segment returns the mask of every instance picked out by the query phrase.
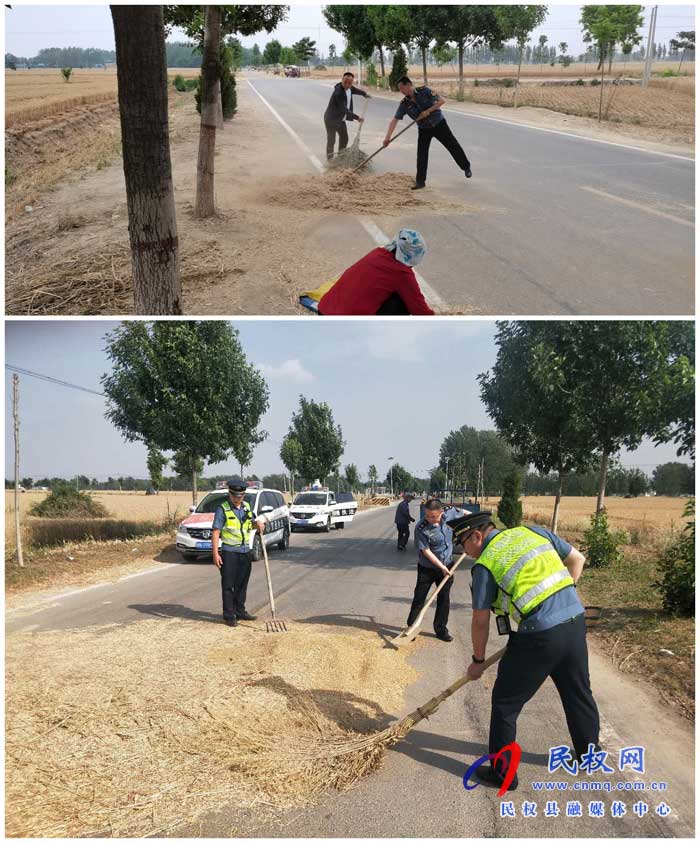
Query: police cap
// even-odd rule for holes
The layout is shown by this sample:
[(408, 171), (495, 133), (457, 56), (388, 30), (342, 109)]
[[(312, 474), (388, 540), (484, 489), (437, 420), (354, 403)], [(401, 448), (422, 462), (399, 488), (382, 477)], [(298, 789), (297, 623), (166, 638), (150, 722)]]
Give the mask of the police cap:
[(242, 478), (238, 476), (234, 476), (227, 481), (227, 485), (230, 492), (245, 492), (247, 487), (245, 482)]
[(493, 523), (492, 512), (488, 510), (484, 510), (476, 513), (472, 513), (447, 522), (447, 524), (453, 531), (453, 541), (456, 543), (461, 543), (463, 537), (471, 531)]

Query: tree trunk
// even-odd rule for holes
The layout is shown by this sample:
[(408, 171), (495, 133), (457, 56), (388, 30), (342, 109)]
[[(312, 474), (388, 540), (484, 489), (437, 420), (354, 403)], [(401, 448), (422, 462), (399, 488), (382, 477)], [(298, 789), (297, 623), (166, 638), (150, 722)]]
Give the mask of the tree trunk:
[(195, 459), (193, 457), (192, 472), (192, 498), (193, 506), (196, 506), (197, 502), (197, 471), (195, 463)]
[(458, 76), (459, 80), (459, 93), (461, 99), (464, 95), (464, 43), (459, 41), (458, 48), (458, 54), (459, 72)]
[(524, 45), (520, 44), (518, 67), (515, 87), (514, 94), (514, 98), (513, 102), (515, 107), (517, 107), (517, 102), (519, 85)]
[(202, 86), (200, 136), (197, 167), (197, 181), (194, 218), (207, 218), (216, 214), (214, 196), (214, 177), (216, 128), (223, 128), (219, 60), (221, 21), (221, 6), (209, 5), (206, 8), (202, 71)]
[(601, 88), (599, 102), (599, 122), (601, 122), (602, 118), (603, 90), (604, 92), (604, 77), (605, 67), (604, 56), (602, 60), (601, 77)]
[(427, 70), (426, 53), (426, 47), (422, 46), (421, 48), (423, 69), (423, 76), (424, 84), (427, 88), (428, 84)]
[(685, 56), (686, 49), (684, 47), (679, 65), (678, 70), (677, 72), (680, 74), (681, 67)]
[(559, 472), (557, 488), (553, 513), (551, 523), (551, 531), (556, 533), (558, 525), (558, 520), (561, 500), (562, 496), (563, 480), (563, 475), (560, 468)]
[(609, 452), (604, 451), (601, 460), (599, 475), (598, 489), (596, 507), (596, 515), (600, 513), (605, 507), (605, 492), (609, 461)]
[(379, 53), (381, 72), (381, 77), (384, 78), (385, 76), (385, 64), (382, 44), (378, 46)]
[(134, 309), (137, 314), (154, 315), (180, 315), (182, 311), (177, 229), (169, 144), (167, 71), (162, 6), (111, 6), (115, 35), (119, 103), (134, 290)]

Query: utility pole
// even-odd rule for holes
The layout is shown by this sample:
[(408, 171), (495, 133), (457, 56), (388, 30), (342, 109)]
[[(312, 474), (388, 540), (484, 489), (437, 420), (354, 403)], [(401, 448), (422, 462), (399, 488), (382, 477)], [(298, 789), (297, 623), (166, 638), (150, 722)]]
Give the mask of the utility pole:
[(21, 536), (20, 511), (19, 470), (19, 459), (20, 455), (19, 446), (19, 412), (18, 408), (19, 400), (19, 376), (13, 373), (13, 422), (14, 428), (15, 462), (14, 466), (15, 474), (15, 483), (14, 496), (17, 561), (20, 568), (24, 567)]
[(448, 455), (446, 458), (446, 479), (445, 481), (446, 489), (448, 489), (450, 484), (449, 483), (449, 462), (450, 458)]
[(655, 46), (654, 42), (656, 23), (657, 18), (658, 6), (654, 6), (651, 13), (648, 39), (647, 50), (645, 58), (645, 64), (642, 82), (642, 88), (647, 88), (650, 80), (651, 74), (653, 55), (655, 51)]
[(394, 458), (392, 457), (387, 458), (390, 462), (390, 492), (392, 499), (394, 495), (393, 488), (393, 462)]

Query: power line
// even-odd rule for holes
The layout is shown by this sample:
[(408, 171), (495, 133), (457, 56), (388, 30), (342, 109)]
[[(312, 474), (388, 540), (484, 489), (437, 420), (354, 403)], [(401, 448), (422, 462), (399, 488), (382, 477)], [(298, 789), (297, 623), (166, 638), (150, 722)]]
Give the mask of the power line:
[(90, 388), (75, 384), (46, 375), (6, 363), (5, 367), (7, 370), (26, 375), (41, 380), (53, 383), (58, 385), (96, 395), (103, 398), (107, 397), (102, 393)]

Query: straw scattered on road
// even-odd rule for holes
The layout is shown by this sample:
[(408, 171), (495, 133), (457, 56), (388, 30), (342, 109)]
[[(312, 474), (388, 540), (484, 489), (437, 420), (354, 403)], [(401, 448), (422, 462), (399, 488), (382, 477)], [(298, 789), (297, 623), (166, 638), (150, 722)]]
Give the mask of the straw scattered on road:
[(355, 630), (340, 635), (336, 628), (293, 623), (289, 634), (269, 635), (260, 622), (230, 630), (217, 623), (177, 619), (143, 620), (127, 626), (11, 635), (7, 640), (6, 715), (6, 834), (21, 837), (128, 836), (163, 834), (224, 804), (255, 810), (256, 816), (301, 804), (330, 788), (345, 788), (382, 759), (377, 750), (349, 757), (327, 749), (362, 740), (362, 735), (382, 729), (403, 705), (403, 689), (417, 678), (402, 654), (386, 648), (375, 632)]

